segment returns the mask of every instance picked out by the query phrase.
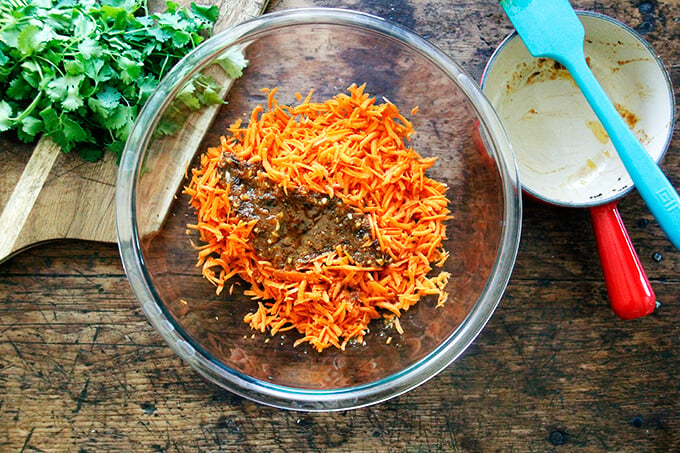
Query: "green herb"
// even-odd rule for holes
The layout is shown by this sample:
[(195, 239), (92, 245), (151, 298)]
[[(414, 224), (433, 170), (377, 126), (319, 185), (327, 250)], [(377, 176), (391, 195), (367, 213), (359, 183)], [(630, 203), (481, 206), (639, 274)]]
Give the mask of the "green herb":
[[(159, 135), (173, 135), (182, 127), (190, 113), (200, 110), (203, 106), (220, 104), (224, 102), (220, 90), (222, 86), (216, 82), (212, 76), (201, 73), (197, 73), (181, 88), (163, 114), (155, 132)], [(222, 55), (215, 59), (214, 64), (219, 66), (227, 77), (233, 80), (241, 76), (247, 62), (241, 50), (233, 47), (226, 50)]]
[[(77, 149), (86, 160), (94, 161), (101, 157), (105, 148), (119, 156), (138, 112), (163, 76), (187, 53), (206, 38), (220, 13), (217, 7), (192, 4), (189, 9), (168, 1), (164, 13), (150, 13), (145, 0), (1, 0), (0, 5), (0, 132), (14, 129), (21, 140), (30, 142), (45, 133), (66, 152)], [(222, 102), (214, 94), (218, 89), (214, 80), (205, 77), (193, 90), (201, 96), (187, 94), (186, 101), (196, 108), (196, 103), (211, 104)]]

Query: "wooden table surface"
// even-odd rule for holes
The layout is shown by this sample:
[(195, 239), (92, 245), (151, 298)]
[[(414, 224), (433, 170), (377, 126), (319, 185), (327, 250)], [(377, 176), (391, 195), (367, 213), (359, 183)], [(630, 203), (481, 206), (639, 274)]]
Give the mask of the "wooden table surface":
[[(0, 452), (61, 451), (80, 452), (119, 451), (185, 452), (192, 451), (322, 452), (535, 452), (615, 451), (619, 452), (680, 451), (680, 254), (665, 237), (635, 191), (620, 202), (619, 209), (662, 307), (653, 315), (633, 321), (620, 321), (610, 311), (588, 211), (550, 207), (525, 199), (522, 239), (516, 267), (506, 292), (491, 321), (464, 355), (432, 380), (405, 395), (368, 408), (336, 413), (303, 413), (278, 410), (250, 402), (208, 383), (177, 357), (149, 325), (129, 287), (115, 245), (69, 241), (46, 244), (33, 248), (0, 265)], [(306, 5), (347, 7), (380, 15), (416, 31), (456, 58), (478, 81), (487, 58), (512, 27), (495, 0), (325, 0), (311, 1), (281, 0), (270, 3), (267, 11)], [(611, 15), (641, 32), (666, 62), (680, 100), (680, 0), (639, 1), (633, 0), (573, 1), (576, 7)], [(675, 136), (662, 166), (674, 185), (680, 188), (680, 138), (676, 122)], [(0, 152), (30, 153), (30, 148), (0, 136)]]

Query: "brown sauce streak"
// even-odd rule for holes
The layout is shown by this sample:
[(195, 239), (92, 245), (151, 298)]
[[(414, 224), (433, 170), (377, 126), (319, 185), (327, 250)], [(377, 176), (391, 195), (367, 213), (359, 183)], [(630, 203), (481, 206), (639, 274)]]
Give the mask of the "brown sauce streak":
[(633, 130), (639, 121), (639, 117), (634, 113), (629, 110), (623, 105), (616, 103), (615, 107), (618, 112), (622, 117), (626, 123), (629, 127)]
[(367, 216), (355, 210), (338, 198), (300, 188), (288, 188), (287, 193), (265, 175), (263, 165), (245, 162), (226, 152), (221, 158), (220, 167), (223, 183), (230, 186), (229, 198), (233, 213), (246, 221), (257, 220), (252, 232), (252, 244), (256, 254), (278, 268), (292, 269), (309, 263), (322, 254), (341, 248), (358, 266), (383, 266), (389, 258), (381, 251), (377, 240), (372, 239), (370, 223)]

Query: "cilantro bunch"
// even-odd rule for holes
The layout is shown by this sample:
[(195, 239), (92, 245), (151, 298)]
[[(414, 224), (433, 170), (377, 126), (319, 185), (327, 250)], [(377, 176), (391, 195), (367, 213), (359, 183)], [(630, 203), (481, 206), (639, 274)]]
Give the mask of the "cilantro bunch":
[(191, 4), (191, 8), (182, 8), (169, 0), (163, 13), (150, 13), (145, 0), (1, 0), (0, 5), (0, 131), (14, 130), (22, 141), (30, 142), (45, 133), (67, 153), (75, 149), (87, 160), (94, 161), (101, 157), (106, 148), (119, 156), (139, 110), (162, 78), (183, 56), (205, 39), (212, 29), (219, 13), (219, 8)]

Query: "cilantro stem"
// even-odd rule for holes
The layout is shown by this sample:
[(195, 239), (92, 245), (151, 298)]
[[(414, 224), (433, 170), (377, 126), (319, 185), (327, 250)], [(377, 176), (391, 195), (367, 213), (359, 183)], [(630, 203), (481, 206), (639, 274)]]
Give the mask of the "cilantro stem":
[(15, 118), (10, 118), (8, 119), (14, 123), (19, 123), (33, 112), (38, 105), (42, 97), (43, 92), (44, 91), (40, 90), (29, 105)]
[[(33, 55), (30, 57), (34, 60), (37, 60), (42, 62), (54, 68), (60, 76), (64, 75), (64, 73), (59, 65), (54, 63), (50, 60), (40, 55)], [(43, 75), (40, 69), (40, 65), (36, 65), (41, 76), (42, 79)]]
[(159, 72), (159, 79), (163, 77), (165, 75), (166, 71), (166, 65), (168, 64), (170, 57), (170, 55), (166, 54), (160, 69), (158, 72)]

